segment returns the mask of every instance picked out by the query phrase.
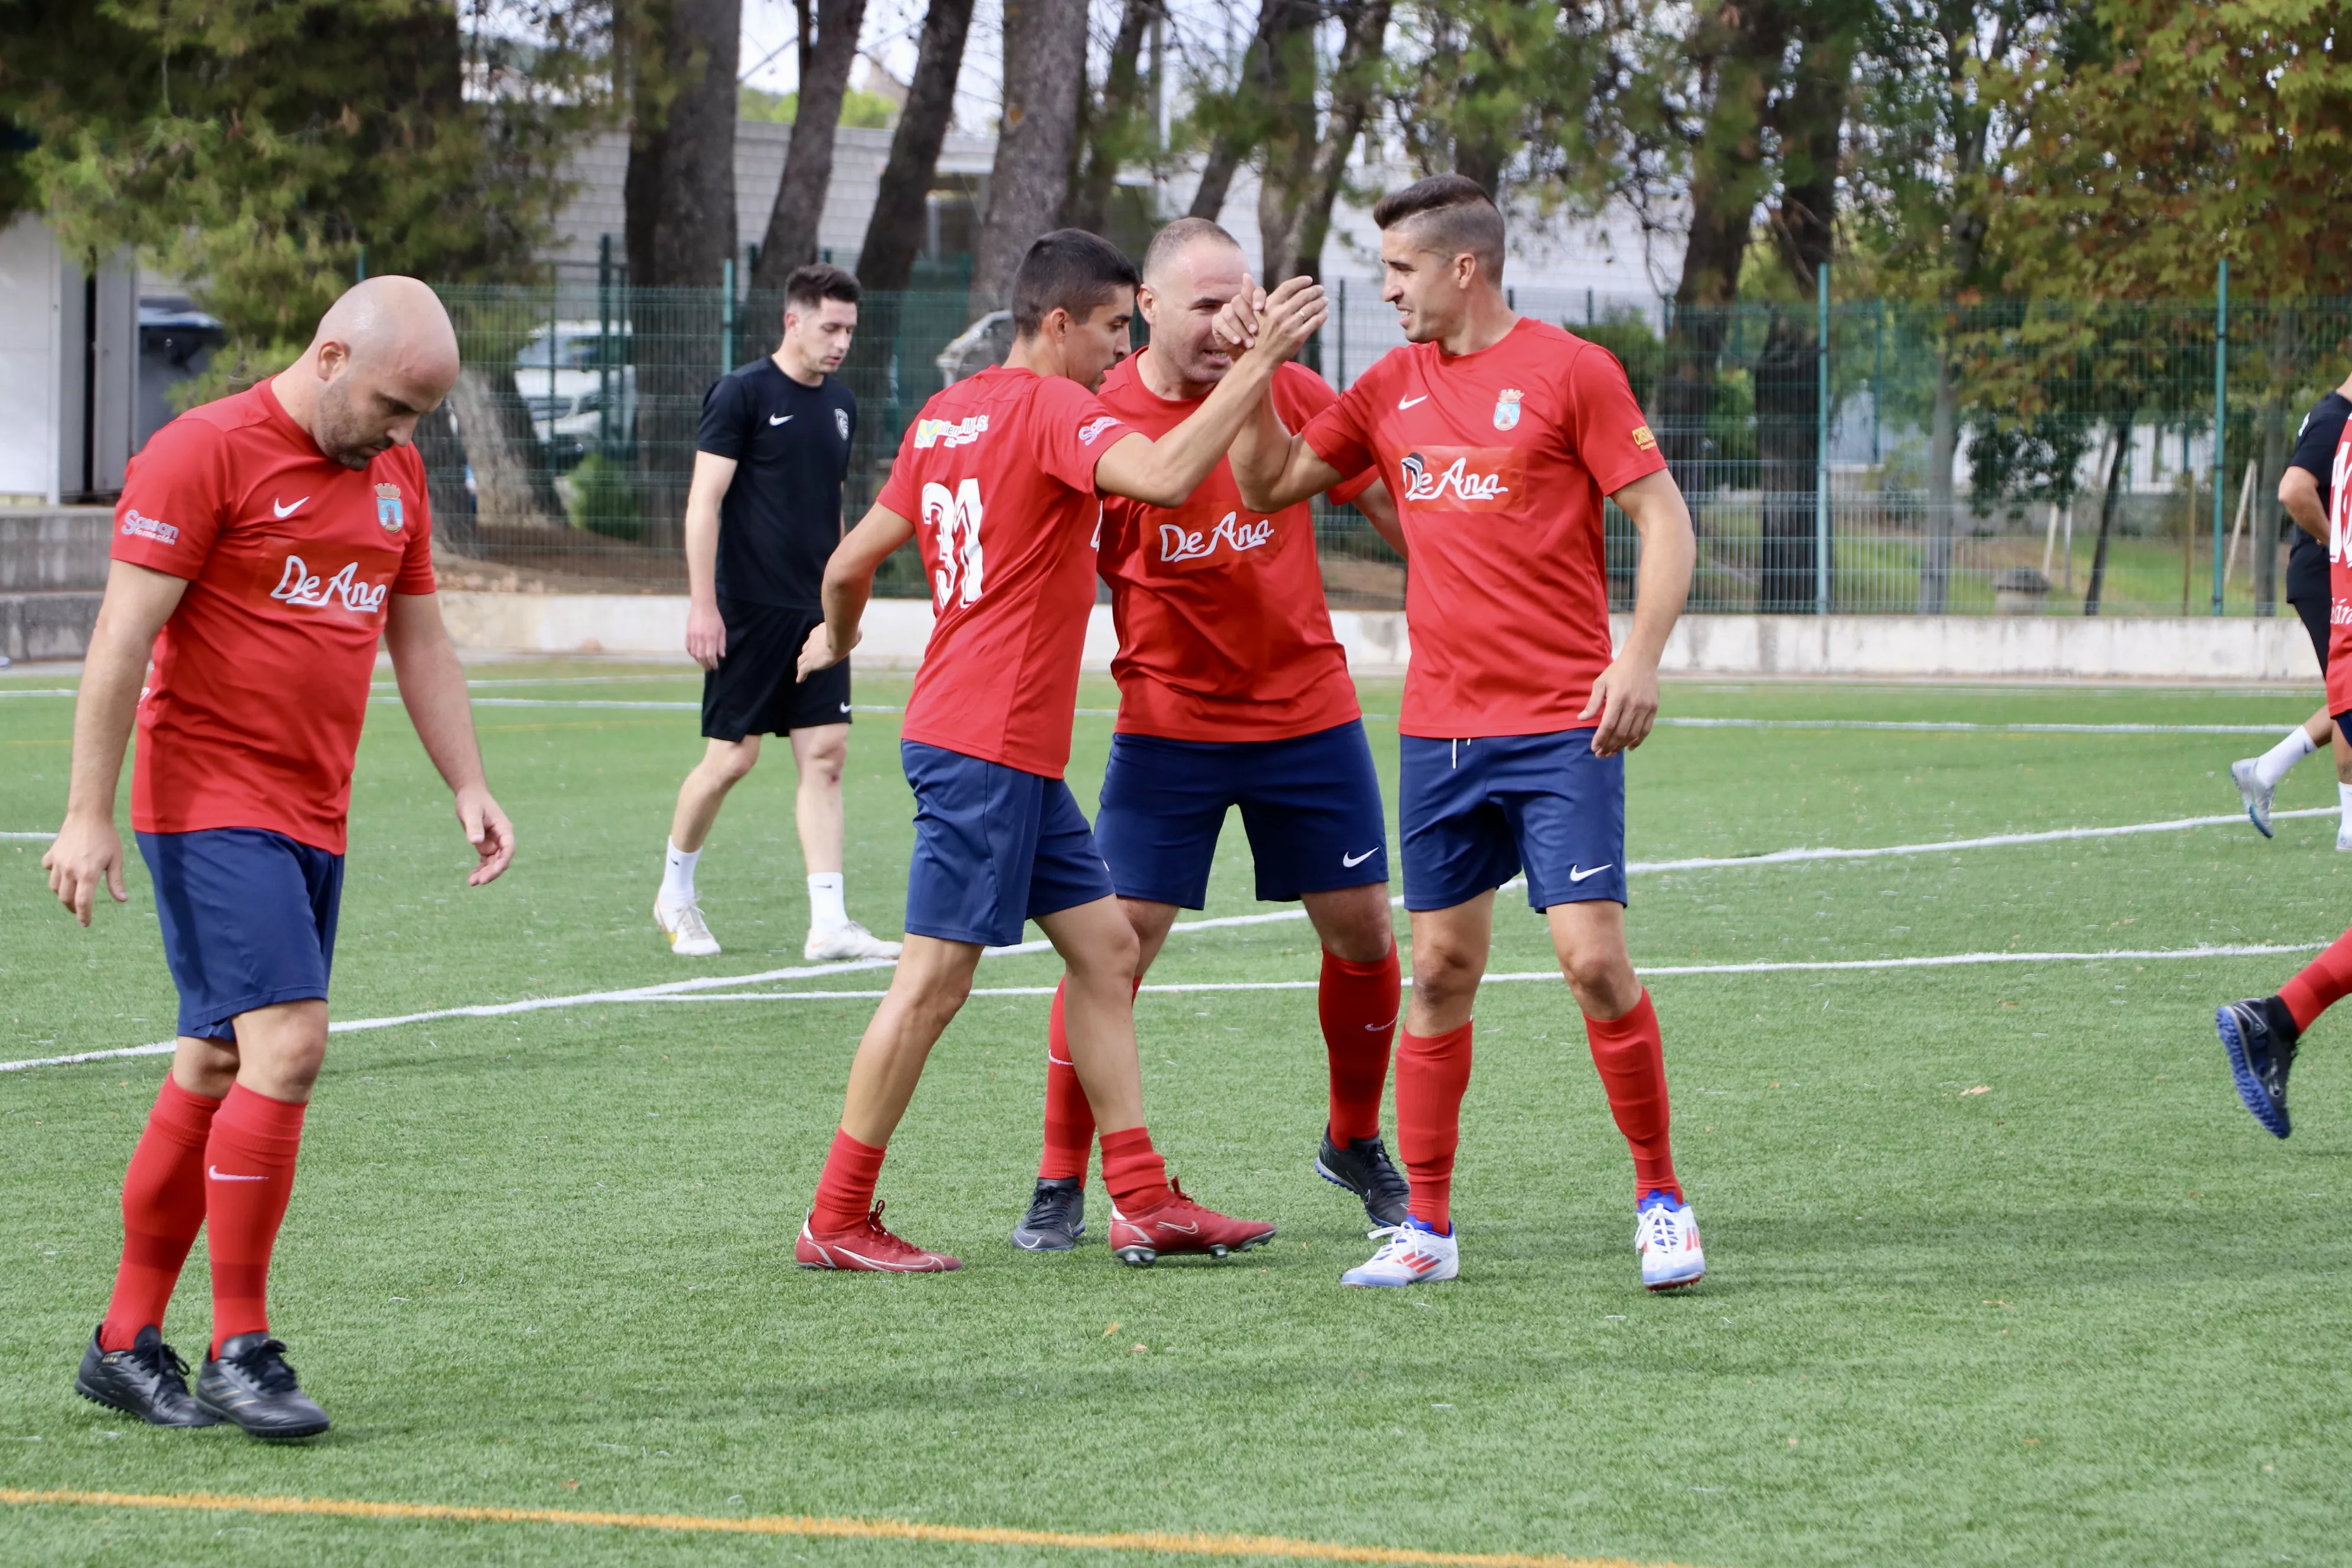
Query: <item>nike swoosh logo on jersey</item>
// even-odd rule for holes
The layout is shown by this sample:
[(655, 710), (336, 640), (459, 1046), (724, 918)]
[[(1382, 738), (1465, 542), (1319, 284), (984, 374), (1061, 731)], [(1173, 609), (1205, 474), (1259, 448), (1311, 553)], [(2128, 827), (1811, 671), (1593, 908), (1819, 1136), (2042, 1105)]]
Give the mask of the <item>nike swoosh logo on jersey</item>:
[(1614, 862), (1588, 869), (1583, 869), (1572, 865), (1570, 876), (1571, 883), (1580, 883), (1611, 868)]
[(1427, 399), (1430, 395), (1423, 395), (1418, 397), (1409, 398), (1401, 398), (1398, 406), (1400, 411), (1408, 409)]
[(290, 516), (310, 499), (308, 495), (290, 504), (280, 503), (273, 498), (273, 510), (278, 520), (284, 520)]
[(1379, 847), (1350, 857), (1343, 852), (1343, 868), (1352, 868), (1379, 852)]
[(791, 415), (780, 416), (769, 416), (769, 422), (772, 426), (779, 426), (791, 420), (794, 416)]
[(211, 1179), (218, 1181), (250, 1182), (260, 1182), (268, 1180), (267, 1174), (235, 1174), (220, 1173), (215, 1166), (208, 1166), (208, 1173)]

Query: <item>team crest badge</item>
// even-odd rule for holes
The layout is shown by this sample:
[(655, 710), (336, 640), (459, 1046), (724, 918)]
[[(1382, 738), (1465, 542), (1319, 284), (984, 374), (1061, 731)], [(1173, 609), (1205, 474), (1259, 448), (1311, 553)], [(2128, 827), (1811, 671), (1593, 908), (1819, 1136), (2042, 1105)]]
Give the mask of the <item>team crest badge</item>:
[(387, 533), (397, 533), (404, 525), (404, 516), (401, 490), (396, 484), (385, 483), (375, 486), (377, 515), (378, 522)]
[(1493, 426), (1499, 431), (1508, 431), (1516, 427), (1520, 415), (1521, 390), (1507, 388), (1500, 392), (1493, 415)]
[(850, 437), (850, 418), (847, 410), (836, 407), (834, 411), (834, 417), (840, 438), (846, 442)]

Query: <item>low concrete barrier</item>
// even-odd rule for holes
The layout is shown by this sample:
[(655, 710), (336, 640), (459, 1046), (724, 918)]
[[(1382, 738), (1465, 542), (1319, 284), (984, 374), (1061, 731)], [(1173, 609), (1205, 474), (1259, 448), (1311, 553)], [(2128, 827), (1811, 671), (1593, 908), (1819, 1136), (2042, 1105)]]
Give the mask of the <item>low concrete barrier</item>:
[[(1881, 677), (2300, 682), (2317, 680), (2317, 665), (2301, 623), (2291, 618), (1944, 616), (1688, 616), (1678, 624), (1662, 665), (1670, 673), (1797, 678)], [(682, 656), (688, 604), (682, 596), (525, 595), (446, 592), (445, 615), (460, 647), (467, 649)], [(933, 616), (928, 600), (877, 599), (870, 605), (857, 660), (870, 668), (913, 668), (921, 658)], [(1409, 640), (1401, 612), (1334, 611), (1333, 627), (1359, 674), (1394, 674), (1409, 660)], [(1083, 658), (1088, 668), (1108, 668), (1117, 646), (1109, 609), (1097, 605), (1090, 618)], [(1622, 642), (1631, 617), (1613, 616), (1613, 633)]]

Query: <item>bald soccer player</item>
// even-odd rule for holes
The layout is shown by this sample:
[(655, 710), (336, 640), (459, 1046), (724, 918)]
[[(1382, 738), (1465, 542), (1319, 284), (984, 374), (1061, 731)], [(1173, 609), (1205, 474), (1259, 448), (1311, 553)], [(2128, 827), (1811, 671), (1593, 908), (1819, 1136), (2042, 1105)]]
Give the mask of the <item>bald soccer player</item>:
[[(126, 901), (114, 805), (126, 738), (139, 726), (131, 818), (153, 884), (164, 953), (180, 997), (175, 1055), (124, 1179), (124, 1247), (110, 1301), (83, 1356), (75, 1386), (84, 1397), (161, 1426), (235, 1424), (257, 1437), (291, 1440), (326, 1431), (328, 1415), (302, 1392), (268, 1323), (265, 1281), (290, 1193), (306, 1105), (323, 1060), (352, 773), (379, 637), (391, 652), (401, 696), (425, 748), (453, 791), (457, 821), (478, 857), (468, 885), (494, 880), (513, 857), (513, 829), (487, 788), (465, 685), (435, 597), (425, 468), (410, 440), (459, 374), (457, 342), (439, 300), (417, 279), (382, 276), (356, 286), (329, 309), (302, 357), (274, 378), (184, 414), (155, 435), (132, 464), (116, 514), (111, 569), (79, 688), (65, 825), (43, 859), (54, 894), (87, 927), (101, 889)], [(200, 1227), (207, 1230), (214, 1296), (210, 1346), (193, 1394), (161, 1326), (184, 1258)]]

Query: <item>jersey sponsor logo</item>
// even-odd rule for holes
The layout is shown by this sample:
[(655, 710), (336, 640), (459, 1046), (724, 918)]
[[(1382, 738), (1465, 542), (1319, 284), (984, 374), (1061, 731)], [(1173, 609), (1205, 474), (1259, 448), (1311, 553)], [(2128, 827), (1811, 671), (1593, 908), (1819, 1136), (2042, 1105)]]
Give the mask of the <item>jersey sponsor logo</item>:
[(1448, 510), (1498, 510), (1511, 507), (1513, 492), (1523, 485), (1526, 465), (1526, 454), (1515, 448), (1432, 447), (1403, 455), (1399, 464), (1404, 484), (1402, 500)]
[(1162, 563), (1176, 563), (1213, 556), (1223, 544), (1236, 552), (1257, 549), (1272, 541), (1273, 521), (1265, 517), (1252, 522), (1237, 522), (1237, 512), (1230, 511), (1208, 532), (1190, 531), (1175, 524), (1162, 524), (1160, 529)]
[(268, 596), (299, 607), (325, 607), (339, 601), (347, 610), (370, 615), (383, 610), (389, 591), (390, 584), (369, 584), (357, 581), (358, 562), (349, 563), (330, 577), (322, 578), (311, 573), (301, 557), (290, 554), (286, 558), (280, 580)]
[(989, 429), (988, 416), (984, 414), (968, 417), (959, 422), (923, 418), (918, 422), (914, 445), (917, 449), (929, 449), (938, 445), (950, 448), (971, 444)]
[(377, 521), (386, 533), (397, 533), (404, 525), (404, 514), (401, 489), (396, 484), (383, 483), (375, 486)]
[(143, 515), (134, 509), (128, 509), (120, 528), (120, 532), (126, 537), (143, 538), (165, 545), (176, 544), (180, 531), (175, 525)]
[(980, 599), (984, 589), (983, 559), (981, 534), (983, 507), (977, 479), (966, 478), (953, 493), (939, 482), (925, 482), (921, 491), (921, 523), (934, 529), (935, 562), (933, 583), (936, 609), (944, 613), (952, 604), (970, 605)]
[(282, 503), (273, 498), (273, 512), (278, 520), (282, 521), (290, 517), (311, 499), (307, 495), (291, 503)]
[(2352, 485), (2347, 485), (2352, 479), (2352, 425), (2347, 425), (2346, 437), (2340, 439), (2331, 463), (2331, 489), (2329, 509), (2329, 558), (2331, 565), (2347, 562), (2347, 550), (2352, 550)]
[(1119, 421), (1115, 416), (1102, 416), (1090, 420), (1078, 430), (1077, 437), (1082, 445), (1091, 445), (1107, 430), (1118, 425)]
[(1637, 449), (1643, 451), (1654, 450), (1657, 444), (1654, 436), (1650, 427), (1644, 424), (1634, 426), (1632, 432), (1632, 439)]
[(1498, 431), (1507, 431), (1515, 428), (1519, 420), (1521, 400), (1524, 393), (1519, 389), (1505, 388), (1499, 394), (1492, 418), (1494, 427)]
[(851, 431), (850, 417), (847, 409), (836, 408), (833, 411), (835, 425), (840, 438), (845, 442), (850, 438)]

